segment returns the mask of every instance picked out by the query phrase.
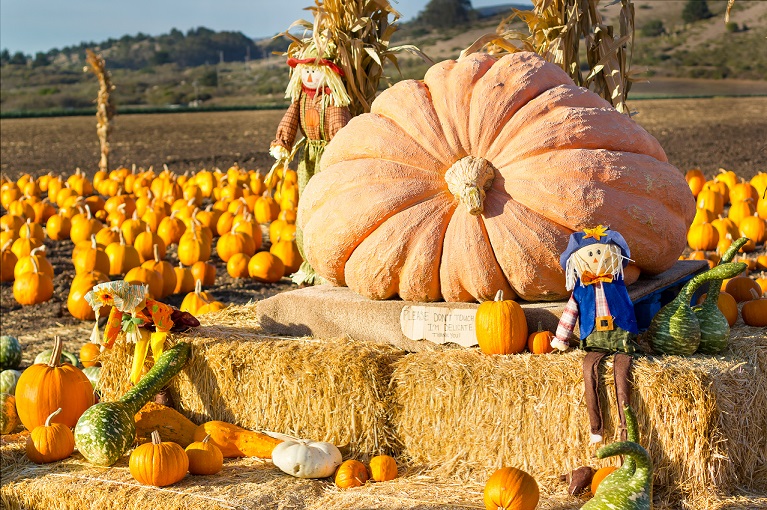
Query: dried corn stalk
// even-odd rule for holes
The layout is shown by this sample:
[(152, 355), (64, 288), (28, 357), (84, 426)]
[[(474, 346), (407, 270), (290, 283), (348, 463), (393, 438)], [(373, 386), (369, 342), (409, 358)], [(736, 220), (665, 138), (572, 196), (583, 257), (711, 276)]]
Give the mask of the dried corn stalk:
[[(337, 64), (344, 70), (344, 82), (352, 101), (349, 107), (352, 115), (369, 112), (383, 74), (384, 63), (387, 59), (399, 70), (396, 53), (403, 51), (415, 53), (431, 63), (432, 61), (413, 45), (389, 46), (391, 38), (397, 29), (396, 21), (402, 16), (391, 6), (389, 0), (315, 0), (316, 5), (306, 9), (314, 14), (314, 23), (302, 19), (294, 22), (287, 31), (279, 35), (287, 37), (292, 41), (287, 51), (288, 56), (299, 56), (312, 40), (321, 54), (328, 45), (334, 45), (337, 53)], [(288, 32), (294, 27), (301, 27), (311, 32), (311, 39), (296, 37)]]
[[(630, 45), (634, 37), (634, 7), (631, 0), (614, 0), (611, 4), (621, 2), (617, 35), (613, 26), (604, 23), (598, 11), (599, 0), (535, 0), (532, 12), (513, 9), (513, 14), (502, 21), (494, 34), (488, 34), (480, 38), (461, 54), (465, 55), (485, 48), (491, 53), (533, 51), (564, 69), (578, 85), (590, 89), (603, 97), (622, 113), (629, 113), (626, 101), (632, 78), (629, 70), (630, 60)], [(511, 28), (511, 23), (518, 18), (526, 23), (529, 34)], [(581, 69), (581, 41), (585, 46), (585, 55), (589, 71), (585, 76)]]
[(729, 18), (731, 9), (735, 2), (735, 0), (728, 0), (725, 17), (725, 23), (729, 22)]
[(95, 74), (99, 81), (99, 89), (97, 99), (97, 110), (96, 114), (97, 124), (97, 133), (100, 143), (101, 154), (99, 164), (99, 170), (108, 171), (109, 143), (109, 136), (112, 130), (112, 125), (111, 121), (116, 112), (111, 93), (115, 88), (111, 81), (111, 75), (106, 69), (104, 59), (90, 50), (86, 50), (88, 66), (84, 69), (89, 70)]

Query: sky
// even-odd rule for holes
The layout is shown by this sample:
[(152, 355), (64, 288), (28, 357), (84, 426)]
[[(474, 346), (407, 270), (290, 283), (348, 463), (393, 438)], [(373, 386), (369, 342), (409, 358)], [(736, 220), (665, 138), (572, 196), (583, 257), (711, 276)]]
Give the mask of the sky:
[[(296, 19), (311, 19), (311, 13), (302, 9), (315, 4), (312, 0), (60, 0), (0, 0), (0, 48), (32, 55), (55, 48), (78, 45), (82, 42), (100, 42), (112, 38), (118, 39), (124, 35), (134, 35), (140, 32), (149, 35), (161, 35), (176, 27), (183, 32), (201, 26), (217, 31), (238, 31), (252, 38), (272, 36), (284, 30)], [(391, 3), (402, 15), (402, 21), (409, 21), (422, 10), (429, 0), (396, 0)], [(530, 3), (529, 0), (472, 0), (474, 8), (507, 3)]]

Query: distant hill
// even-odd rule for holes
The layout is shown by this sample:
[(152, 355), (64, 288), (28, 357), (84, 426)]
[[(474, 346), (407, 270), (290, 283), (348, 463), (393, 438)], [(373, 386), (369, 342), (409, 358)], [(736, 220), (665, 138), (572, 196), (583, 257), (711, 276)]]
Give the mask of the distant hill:
[[(0, 82), (0, 113), (91, 108), (96, 95), (97, 85), (92, 75), (82, 72), (87, 48), (103, 54), (117, 87), (115, 97), (119, 108), (177, 105), (201, 105), (219, 107), (285, 104), (284, 93), (289, 71), (282, 58), (273, 56), (287, 49), (287, 40), (267, 38), (253, 39), (239, 32), (218, 32), (201, 27), (183, 33), (176, 29), (158, 36), (141, 34), (57, 49), (35, 55), (0, 53), (3, 78)], [(729, 25), (724, 23), (725, 0), (707, 0), (713, 17), (687, 24), (682, 21), (682, 10), (686, 1), (634, 0), (636, 17), (636, 39), (632, 54), (632, 69), (642, 77), (674, 80), (694, 78), (767, 81), (767, 54), (764, 37), (767, 32), (767, 1), (736, 0)], [(454, 58), (480, 36), (494, 31), (499, 22), (514, 9), (531, 9), (529, 4), (506, 3), (476, 9), (472, 20), (463, 25), (437, 30), (415, 22), (402, 23), (392, 39), (392, 44), (414, 44), (435, 60)], [(382, 86), (407, 78), (422, 78), (428, 66), (416, 57), (403, 54), (399, 57), (400, 73), (391, 66), (387, 67), (388, 80)], [(603, 0), (600, 10), (606, 24), (618, 25), (619, 6)], [(638, 84), (635, 90), (643, 94), (654, 94)], [(685, 86), (675, 80), (673, 90), (683, 90)], [(519, 21), (519, 31), (527, 28)], [(764, 90), (746, 86), (746, 90)], [(713, 87), (718, 92), (726, 87)]]

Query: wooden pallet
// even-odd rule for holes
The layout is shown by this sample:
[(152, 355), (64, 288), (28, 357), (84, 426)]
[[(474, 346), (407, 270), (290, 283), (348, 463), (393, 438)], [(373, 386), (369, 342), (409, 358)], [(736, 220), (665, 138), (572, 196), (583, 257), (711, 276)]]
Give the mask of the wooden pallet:
[[(282, 293), (258, 303), (257, 311), (260, 324), (265, 331), (273, 334), (298, 337), (311, 336), (322, 338), (349, 337), (357, 340), (391, 344), (412, 352), (435, 349), (441, 343), (453, 343), (449, 339), (442, 341), (432, 339), (426, 342), (409, 338), (404, 334), (401, 319), (405, 307), (426, 307), (430, 310), (444, 310), (445, 314), (461, 312), (465, 316), (476, 313), (478, 303), (419, 303), (396, 300), (375, 301), (362, 297), (347, 288), (323, 285)], [(682, 286), (696, 274), (708, 268), (707, 261), (691, 260), (680, 260), (669, 270), (659, 275), (641, 278), (627, 289), (635, 307), (635, 311), (640, 329), (646, 329), (651, 319), (663, 305), (672, 300), (678, 293)], [(566, 301), (531, 303), (521, 301), (521, 306), (525, 312), (529, 331), (536, 331), (539, 325), (546, 329), (554, 332), (565, 307)], [(459, 343), (466, 346), (464, 335)]]

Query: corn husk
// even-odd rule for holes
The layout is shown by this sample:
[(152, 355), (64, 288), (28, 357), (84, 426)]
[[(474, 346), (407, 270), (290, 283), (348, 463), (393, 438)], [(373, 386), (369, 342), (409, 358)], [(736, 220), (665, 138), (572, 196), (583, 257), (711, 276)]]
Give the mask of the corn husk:
[(100, 153), (99, 170), (108, 171), (110, 146), (109, 141), (109, 136), (112, 130), (112, 120), (116, 113), (116, 110), (112, 93), (115, 88), (111, 80), (111, 74), (106, 69), (106, 64), (104, 58), (89, 49), (86, 50), (88, 66), (84, 69), (89, 70), (97, 76), (99, 83), (99, 89), (96, 101), (97, 109), (96, 115), (97, 125), (97, 134), (100, 144)]
[[(487, 34), (481, 37), (461, 54), (463, 56), (484, 48), (494, 54), (523, 51), (534, 51), (545, 59), (562, 67), (578, 85), (589, 89), (603, 97), (622, 113), (630, 113), (626, 101), (633, 77), (630, 67), (631, 51), (634, 35), (634, 7), (631, 0), (618, 0), (621, 4), (618, 28), (606, 24), (598, 11), (599, 0), (534, 0), (534, 8), (528, 12), (513, 8), (513, 13), (500, 23), (495, 34)], [(513, 29), (511, 23), (519, 18), (527, 25), (528, 33)], [(585, 55), (589, 70), (586, 74), (582, 70), (581, 42), (585, 45)]]
[[(433, 64), (417, 47), (411, 45), (389, 46), (391, 38), (397, 29), (396, 21), (402, 16), (392, 6), (388, 0), (315, 0), (315, 6), (306, 8), (314, 15), (313, 23), (302, 19), (294, 22), (287, 31), (279, 35), (292, 40), (286, 55), (293, 56), (300, 55), (310, 43), (316, 45), (321, 55), (328, 46), (333, 46), (337, 55), (337, 63), (344, 72), (344, 82), (351, 100), (349, 108), (353, 116), (370, 111), (370, 107), (379, 87), (379, 83), (382, 78), (386, 60), (398, 69), (397, 54), (404, 51), (416, 54)], [(311, 37), (297, 37), (289, 32), (296, 27), (302, 27)]]

